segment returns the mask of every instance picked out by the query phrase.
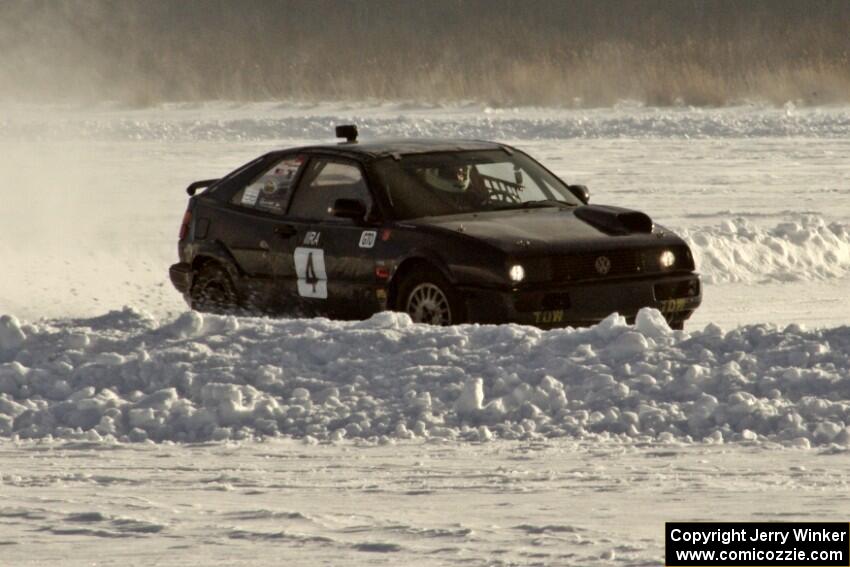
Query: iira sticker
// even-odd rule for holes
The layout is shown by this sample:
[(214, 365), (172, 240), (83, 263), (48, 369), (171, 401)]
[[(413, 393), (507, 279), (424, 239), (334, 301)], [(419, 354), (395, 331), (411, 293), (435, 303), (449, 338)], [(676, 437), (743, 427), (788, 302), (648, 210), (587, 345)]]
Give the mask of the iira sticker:
[(373, 248), (376, 240), (377, 235), (376, 231), (363, 231), (360, 238), (359, 245), (360, 248)]

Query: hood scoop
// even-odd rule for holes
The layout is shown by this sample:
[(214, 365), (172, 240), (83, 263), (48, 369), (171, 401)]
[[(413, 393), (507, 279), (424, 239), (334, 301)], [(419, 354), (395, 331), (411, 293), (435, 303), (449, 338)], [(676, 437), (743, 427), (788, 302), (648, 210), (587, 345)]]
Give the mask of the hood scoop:
[(605, 233), (613, 235), (624, 235), (636, 233), (651, 233), (653, 229), (653, 222), (650, 217), (643, 213), (621, 208), (595, 205), (579, 206), (574, 211), (575, 216), (590, 225)]

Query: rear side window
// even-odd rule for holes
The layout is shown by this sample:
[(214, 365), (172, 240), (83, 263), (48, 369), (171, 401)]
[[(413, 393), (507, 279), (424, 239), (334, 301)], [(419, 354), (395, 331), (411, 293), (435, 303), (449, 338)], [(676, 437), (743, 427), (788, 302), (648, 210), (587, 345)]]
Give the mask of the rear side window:
[(254, 178), (241, 189), (235, 193), (231, 200), (232, 204), (280, 215), (284, 215), (293, 187), (294, 183), (305, 160), (303, 156), (295, 156), (289, 155), (277, 161), (270, 167)]
[(336, 218), (329, 214), (329, 210), (337, 199), (358, 199), (369, 209), (372, 202), (364, 177), (360, 168), (356, 164), (322, 159), (314, 159), (310, 164), (293, 198), (290, 215), (296, 217), (308, 219), (327, 219)]

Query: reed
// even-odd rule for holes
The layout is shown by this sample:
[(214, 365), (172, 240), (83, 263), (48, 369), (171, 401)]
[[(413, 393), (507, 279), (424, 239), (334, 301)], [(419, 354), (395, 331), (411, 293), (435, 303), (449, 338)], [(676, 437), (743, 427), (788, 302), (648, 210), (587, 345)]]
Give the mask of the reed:
[(652, 105), (726, 105), (749, 101), (776, 103), (821, 104), (850, 102), (850, 2), (843, 0), (676, 0), (576, 0), (572, 1), (522, 0), (200, 0), (188, 3), (159, 0), (6, 0), (0, 3), (0, 96), (13, 100), (118, 100), (143, 105), (167, 101), (222, 99), (245, 100), (411, 100), (437, 102), (472, 100), (498, 105), (606, 106), (628, 98)]

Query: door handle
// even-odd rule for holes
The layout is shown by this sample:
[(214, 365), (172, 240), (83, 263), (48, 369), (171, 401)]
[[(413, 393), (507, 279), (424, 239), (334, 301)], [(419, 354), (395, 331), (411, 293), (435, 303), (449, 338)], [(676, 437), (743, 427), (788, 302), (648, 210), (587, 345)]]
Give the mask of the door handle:
[(289, 238), (297, 233), (297, 229), (290, 225), (282, 225), (274, 228), (274, 233), (279, 236), (285, 238)]

